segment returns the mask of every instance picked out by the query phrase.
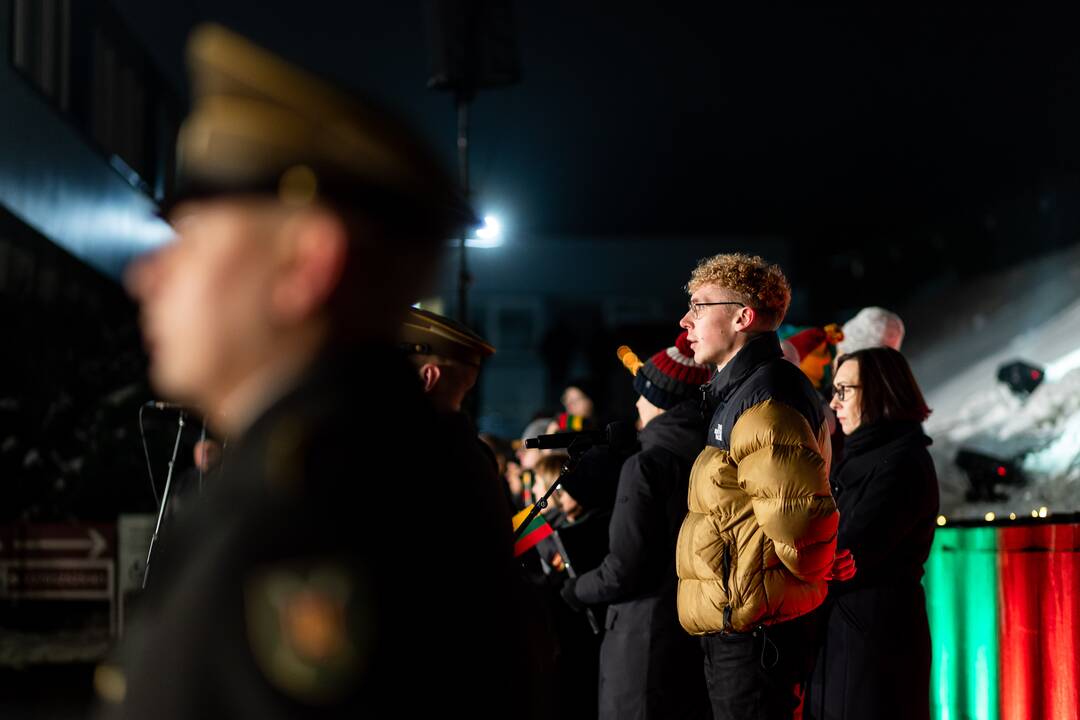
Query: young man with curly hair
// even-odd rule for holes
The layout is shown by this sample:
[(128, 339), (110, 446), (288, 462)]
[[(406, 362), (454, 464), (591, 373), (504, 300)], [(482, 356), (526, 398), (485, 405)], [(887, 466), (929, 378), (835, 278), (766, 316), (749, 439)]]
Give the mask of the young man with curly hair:
[(704, 392), (704, 409), (709, 421), (706, 446), (696, 460), (690, 477), (689, 510), (681, 528), (676, 552), (679, 621), (687, 632), (701, 637), (709, 692), (715, 718), (800, 718), (804, 690), (817, 649), (818, 625), (815, 610), (823, 603), (832, 574), (851, 571), (845, 558), (834, 562), (838, 516), (828, 482), (831, 452), (828, 429), (817, 394), (801, 370), (784, 360), (776, 332), (790, 304), (791, 288), (781, 269), (757, 256), (722, 254), (701, 261), (688, 282), (689, 310), (679, 324), (687, 330), (695, 361), (718, 368)]

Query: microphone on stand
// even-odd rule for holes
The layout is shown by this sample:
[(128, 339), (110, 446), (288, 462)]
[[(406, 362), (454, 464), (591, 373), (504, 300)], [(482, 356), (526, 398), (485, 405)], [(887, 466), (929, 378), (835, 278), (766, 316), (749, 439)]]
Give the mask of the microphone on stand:
[(621, 452), (634, 447), (637, 439), (636, 429), (631, 424), (624, 422), (615, 422), (607, 425), (605, 429), (588, 431), (566, 432), (544, 435), (524, 439), (525, 448), (550, 449), (567, 449), (573, 445), (582, 446), (609, 445), (615, 452)]
[(152, 408), (159, 410), (188, 410), (189, 408), (180, 404), (164, 401), (151, 400), (144, 403), (145, 407)]
[(569, 432), (543, 435), (525, 439), (525, 448), (552, 449), (567, 449), (570, 456), (558, 478), (548, 488), (543, 497), (536, 502), (526, 518), (518, 527), (514, 536), (515, 541), (523, 535), (529, 525), (547, 503), (548, 499), (561, 483), (563, 477), (573, 471), (577, 464), (588, 451), (599, 446), (607, 446), (613, 454), (627, 456), (632, 453), (637, 441), (637, 430), (628, 422), (615, 422), (607, 425), (605, 429), (600, 431)]

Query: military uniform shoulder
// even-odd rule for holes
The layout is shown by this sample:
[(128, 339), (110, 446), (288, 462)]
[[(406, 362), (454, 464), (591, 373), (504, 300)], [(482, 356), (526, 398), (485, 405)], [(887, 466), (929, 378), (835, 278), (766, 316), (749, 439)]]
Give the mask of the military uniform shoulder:
[(367, 593), (368, 583), (356, 566), (329, 558), (314, 558), (268, 564), (248, 570), (244, 582), (244, 600), (246, 633), (253, 658), (268, 682), (285, 696), (308, 705), (323, 706), (339, 703), (356, 691), (369, 664), (375, 636), (374, 603)]

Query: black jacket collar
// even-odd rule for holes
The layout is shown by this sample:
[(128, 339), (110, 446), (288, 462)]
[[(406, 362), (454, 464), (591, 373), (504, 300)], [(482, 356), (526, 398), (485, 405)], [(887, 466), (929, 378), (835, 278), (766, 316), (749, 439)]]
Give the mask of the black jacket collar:
[(783, 356), (776, 332), (766, 332), (754, 336), (726, 365), (715, 374), (706, 388), (706, 402), (713, 406), (723, 401), (755, 370), (762, 365)]

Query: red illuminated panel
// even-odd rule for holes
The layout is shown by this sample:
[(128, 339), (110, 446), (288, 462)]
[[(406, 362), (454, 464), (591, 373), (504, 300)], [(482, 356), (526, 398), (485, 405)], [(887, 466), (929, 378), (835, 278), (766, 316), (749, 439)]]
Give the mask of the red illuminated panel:
[(1001, 597), (1001, 720), (1026, 720), (1030, 718), (1078, 718), (1077, 654), (1080, 649), (1080, 596), (1077, 592), (1080, 570), (1080, 527), (1069, 525), (1037, 525), (1001, 529), (999, 538)]

